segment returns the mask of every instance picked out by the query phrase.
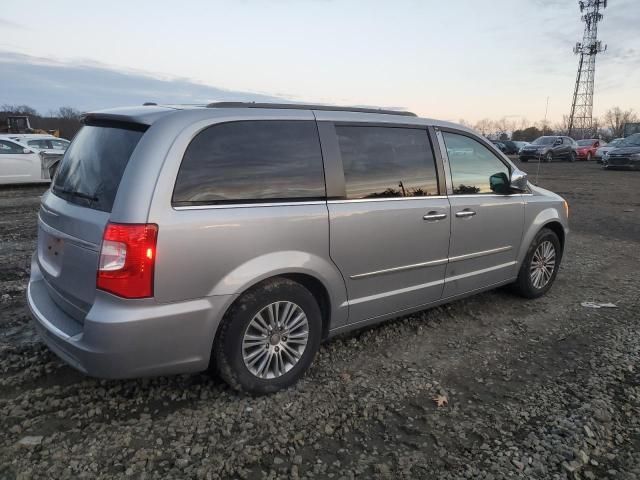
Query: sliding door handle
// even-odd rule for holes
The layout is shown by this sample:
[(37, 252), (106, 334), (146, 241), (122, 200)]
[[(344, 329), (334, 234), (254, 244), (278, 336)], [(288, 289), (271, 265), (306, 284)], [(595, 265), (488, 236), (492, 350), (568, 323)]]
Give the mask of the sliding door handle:
[(467, 210), (462, 210), (464, 211), (457, 212), (455, 215), (456, 217), (461, 218), (470, 217), (476, 215), (476, 213), (475, 211)]
[(435, 221), (445, 219), (448, 215), (445, 213), (429, 212), (429, 213), (423, 216), (423, 220), (428, 221)]

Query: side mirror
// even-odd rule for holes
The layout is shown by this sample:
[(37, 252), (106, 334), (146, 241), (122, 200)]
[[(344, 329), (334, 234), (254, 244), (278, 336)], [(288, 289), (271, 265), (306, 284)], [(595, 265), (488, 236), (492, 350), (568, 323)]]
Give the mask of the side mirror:
[(523, 192), (527, 190), (528, 182), (528, 177), (527, 173), (516, 168), (512, 171), (509, 185), (512, 190), (520, 192)]
[(553, 146), (554, 144), (554, 146), (562, 144), (562, 140), (560, 139), (556, 139), (554, 142)]
[(506, 174), (502, 172), (490, 176), (489, 180), (490, 190), (498, 194), (508, 194), (510, 189), (509, 180)]

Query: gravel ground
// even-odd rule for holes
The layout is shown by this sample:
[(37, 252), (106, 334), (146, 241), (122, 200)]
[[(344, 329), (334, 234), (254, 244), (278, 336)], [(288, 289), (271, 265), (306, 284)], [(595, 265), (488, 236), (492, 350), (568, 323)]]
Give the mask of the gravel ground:
[[(571, 207), (571, 229), (566, 256), (554, 288), (543, 298), (527, 302), (503, 288), (338, 338), (323, 346), (309, 374), (293, 389), (257, 399), (236, 393), (206, 374), (123, 381), (103, 381), (85, 377), (60, 362), (35, 336), (25, 304), (28, 260), (35, 245), (36, 214), (41, 187), (0, 189), (0, 478), (338, 478), (541, 478), (628, 479), (640, 477), (640, 281), (637, 271), (640, 261), (640, 172), (603, 172), (594, 163), (541, 164), (538, 183), (567, 197)], [(618, 308), (584, 308), (582, 301), (613, 302)], [(535, 180), (538, 164), (523, 164)], [(449, 403), (438, 408), (433, 397), (445, 396)]]

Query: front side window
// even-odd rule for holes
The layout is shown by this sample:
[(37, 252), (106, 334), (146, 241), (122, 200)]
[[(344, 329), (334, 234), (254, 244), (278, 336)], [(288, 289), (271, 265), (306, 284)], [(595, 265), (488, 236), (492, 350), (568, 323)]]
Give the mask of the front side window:
[(347, 199), (358, 199), (398, 197), (412, 197), (438, 195), (438, 189), (435, 162), (426, 130), (414, 128), (371, 126), (335, 126), (344, 170)]
[(316, 124), (312, 121), (268, 121), (242, 121), (219, 124), (209, 127), (198, 134), (188, 146), (178, 173), (173, 194), (173, 205), (209, 204), (312, 199), (320, 199), (326, 196), (322, 158)]
[(47, 147), (46, 140), (31, 140), (26, 143), (29, 145), (29, 146), (41, 149), (46, 149)]
[(501, 161), (485, 146), (478, 141), (467, 136), (459, 134), (444, 132), (443, 136), (446, 146), (450, 167), (454, 194), (489, 194), (494, 193), (503, 194), (509, 192), (509, 168)]
[(56, 149), (65, 150), (69, 147), (69, 142), (61, 140), (52, 140), (50, 141), (51, 145), (51, 148)]

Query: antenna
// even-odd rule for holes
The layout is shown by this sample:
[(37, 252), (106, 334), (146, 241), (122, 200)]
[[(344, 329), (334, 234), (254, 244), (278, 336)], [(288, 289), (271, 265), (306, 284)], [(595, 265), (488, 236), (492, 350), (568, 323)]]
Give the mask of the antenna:
[[(549, 101), (549, 96), (547, 96), (546, 101), (545, 114), (543, 124), (543, 135), (544, 137), (547, 118), (548, 109)], [(538, 185), (539, 174), (540, 170), (540, 165), (542, 162), (542, 156), (539, 152), (538, 157), (538, 162), (536, 175), (536, 179), (534, 183), (536, 185)]]
[(592, 120), (595, 62), (597, 54), (606, 51), (606, 45), (603, 46), (597, 38), (597, 29), (598, 23), (603, 17), (599, 10), (607, 8), (607, 0), (582, 0), (577, 3), (582, 14), (581, 19), (585, 24), (582, 42), (577, 42), (573, 50), (579, 57), (578, 68), (569, 121), (568, 135), (577, 138), (589, 138), (592, 134)]

